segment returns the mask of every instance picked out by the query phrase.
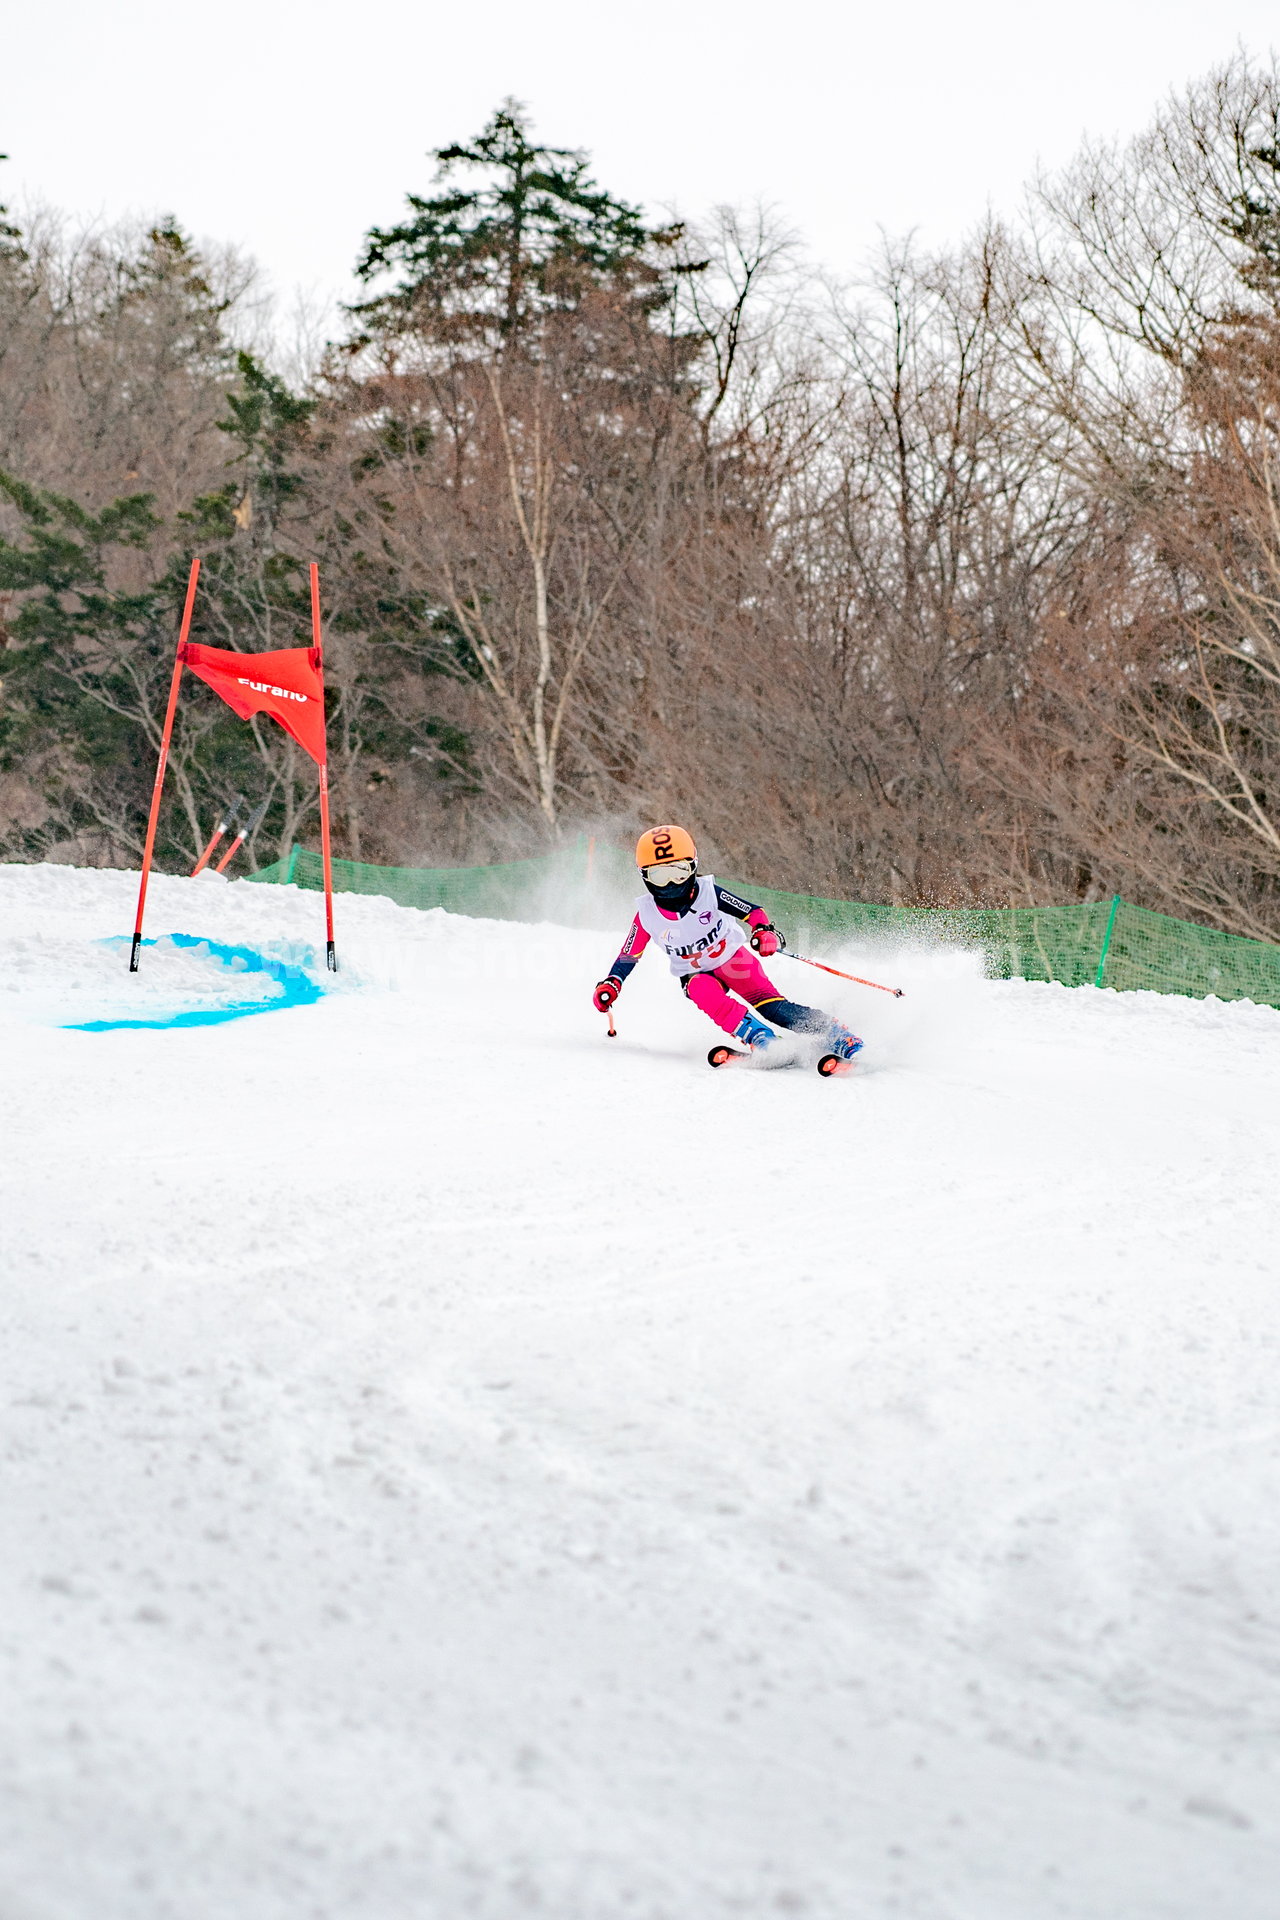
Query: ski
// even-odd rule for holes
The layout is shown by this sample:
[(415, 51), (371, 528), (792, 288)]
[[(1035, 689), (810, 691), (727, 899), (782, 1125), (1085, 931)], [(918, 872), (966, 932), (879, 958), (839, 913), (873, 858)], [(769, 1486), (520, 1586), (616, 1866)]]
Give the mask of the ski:
[[(832, 1053), (824, 1053), (813, 1063), (819, 1075), (825, 1078), (845, 1076), (853, 1071), (854, 1061)], [(752, 1055), (721, 1043), (711, 1048), (707, 1056), (708, 1064), (714, 1068), (720, 1068), (732, 1062), (752, 1062)], [(762, 1061), (762, 1066), (804, 1066), (805, 1062), (798, 1059), (774, 1062)]]

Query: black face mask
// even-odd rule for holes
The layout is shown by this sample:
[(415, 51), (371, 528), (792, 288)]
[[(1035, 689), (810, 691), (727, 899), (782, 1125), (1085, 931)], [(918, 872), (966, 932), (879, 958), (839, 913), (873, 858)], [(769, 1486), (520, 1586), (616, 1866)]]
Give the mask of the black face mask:
[(671, 912), (687, 912), (692, 905), (696, 895), (698, 884), (698, 876), (696, 871), (687, 881), (659, 888), (645, 879), (644, 884), (659, 907)]

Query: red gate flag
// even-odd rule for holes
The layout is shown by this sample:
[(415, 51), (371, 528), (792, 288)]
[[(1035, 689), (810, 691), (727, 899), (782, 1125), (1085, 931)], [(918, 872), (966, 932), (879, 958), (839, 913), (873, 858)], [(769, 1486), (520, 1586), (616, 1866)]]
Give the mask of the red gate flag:
[(222, 697), (242, 719), (261, 711), (272, 715), (320, 766), (327, 762), (321, 652), (318, 646), (246, 654), (189, 642), (182, 650), (183, 663)]
[[(129, 969), (138, 972), (146, 898), (163, 786), (182, 673), (185, 666), (212, 687), (242, 719), (263, 711), (274, 717), (317, 763), (326, 919), (326, 954), (328, 969), (337, 971), (333, 916), (333, 893), (323, 676), (322, 635), (318, 567), (313, 561), (309, 566), (313, 646), (246, 654), (188, 642), (201, 563), (198, 557), (192, 560), (161, 740), (146, 837)], [(212, 841), (195, 870), (203, 866), (213, 845)]]

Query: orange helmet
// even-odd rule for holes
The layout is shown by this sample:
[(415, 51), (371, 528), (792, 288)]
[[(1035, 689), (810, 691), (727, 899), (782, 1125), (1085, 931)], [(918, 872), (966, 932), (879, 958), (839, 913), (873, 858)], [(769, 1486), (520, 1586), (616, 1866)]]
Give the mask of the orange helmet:
[(690, 860), (697, 863), (697, 849), (692, 837), (687, 831), (675, 824), (654, 827), (639, 838), (636, 851), (636, 864), (641, 869), (674, 861)]

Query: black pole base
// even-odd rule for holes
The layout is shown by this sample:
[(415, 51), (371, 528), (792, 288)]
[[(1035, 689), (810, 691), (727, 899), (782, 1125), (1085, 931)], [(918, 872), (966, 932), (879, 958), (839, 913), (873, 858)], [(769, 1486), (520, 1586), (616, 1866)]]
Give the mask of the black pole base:
[(329, 971), (336, 973), (338, 969), (335, 946), (333, 940), (326, 943), (327, 951), (327, 966)]
[(136, 931), (133, 936), (129, 968), (130, 973), (136, 973), (139, 969), (139, 958), (142, 935)]

